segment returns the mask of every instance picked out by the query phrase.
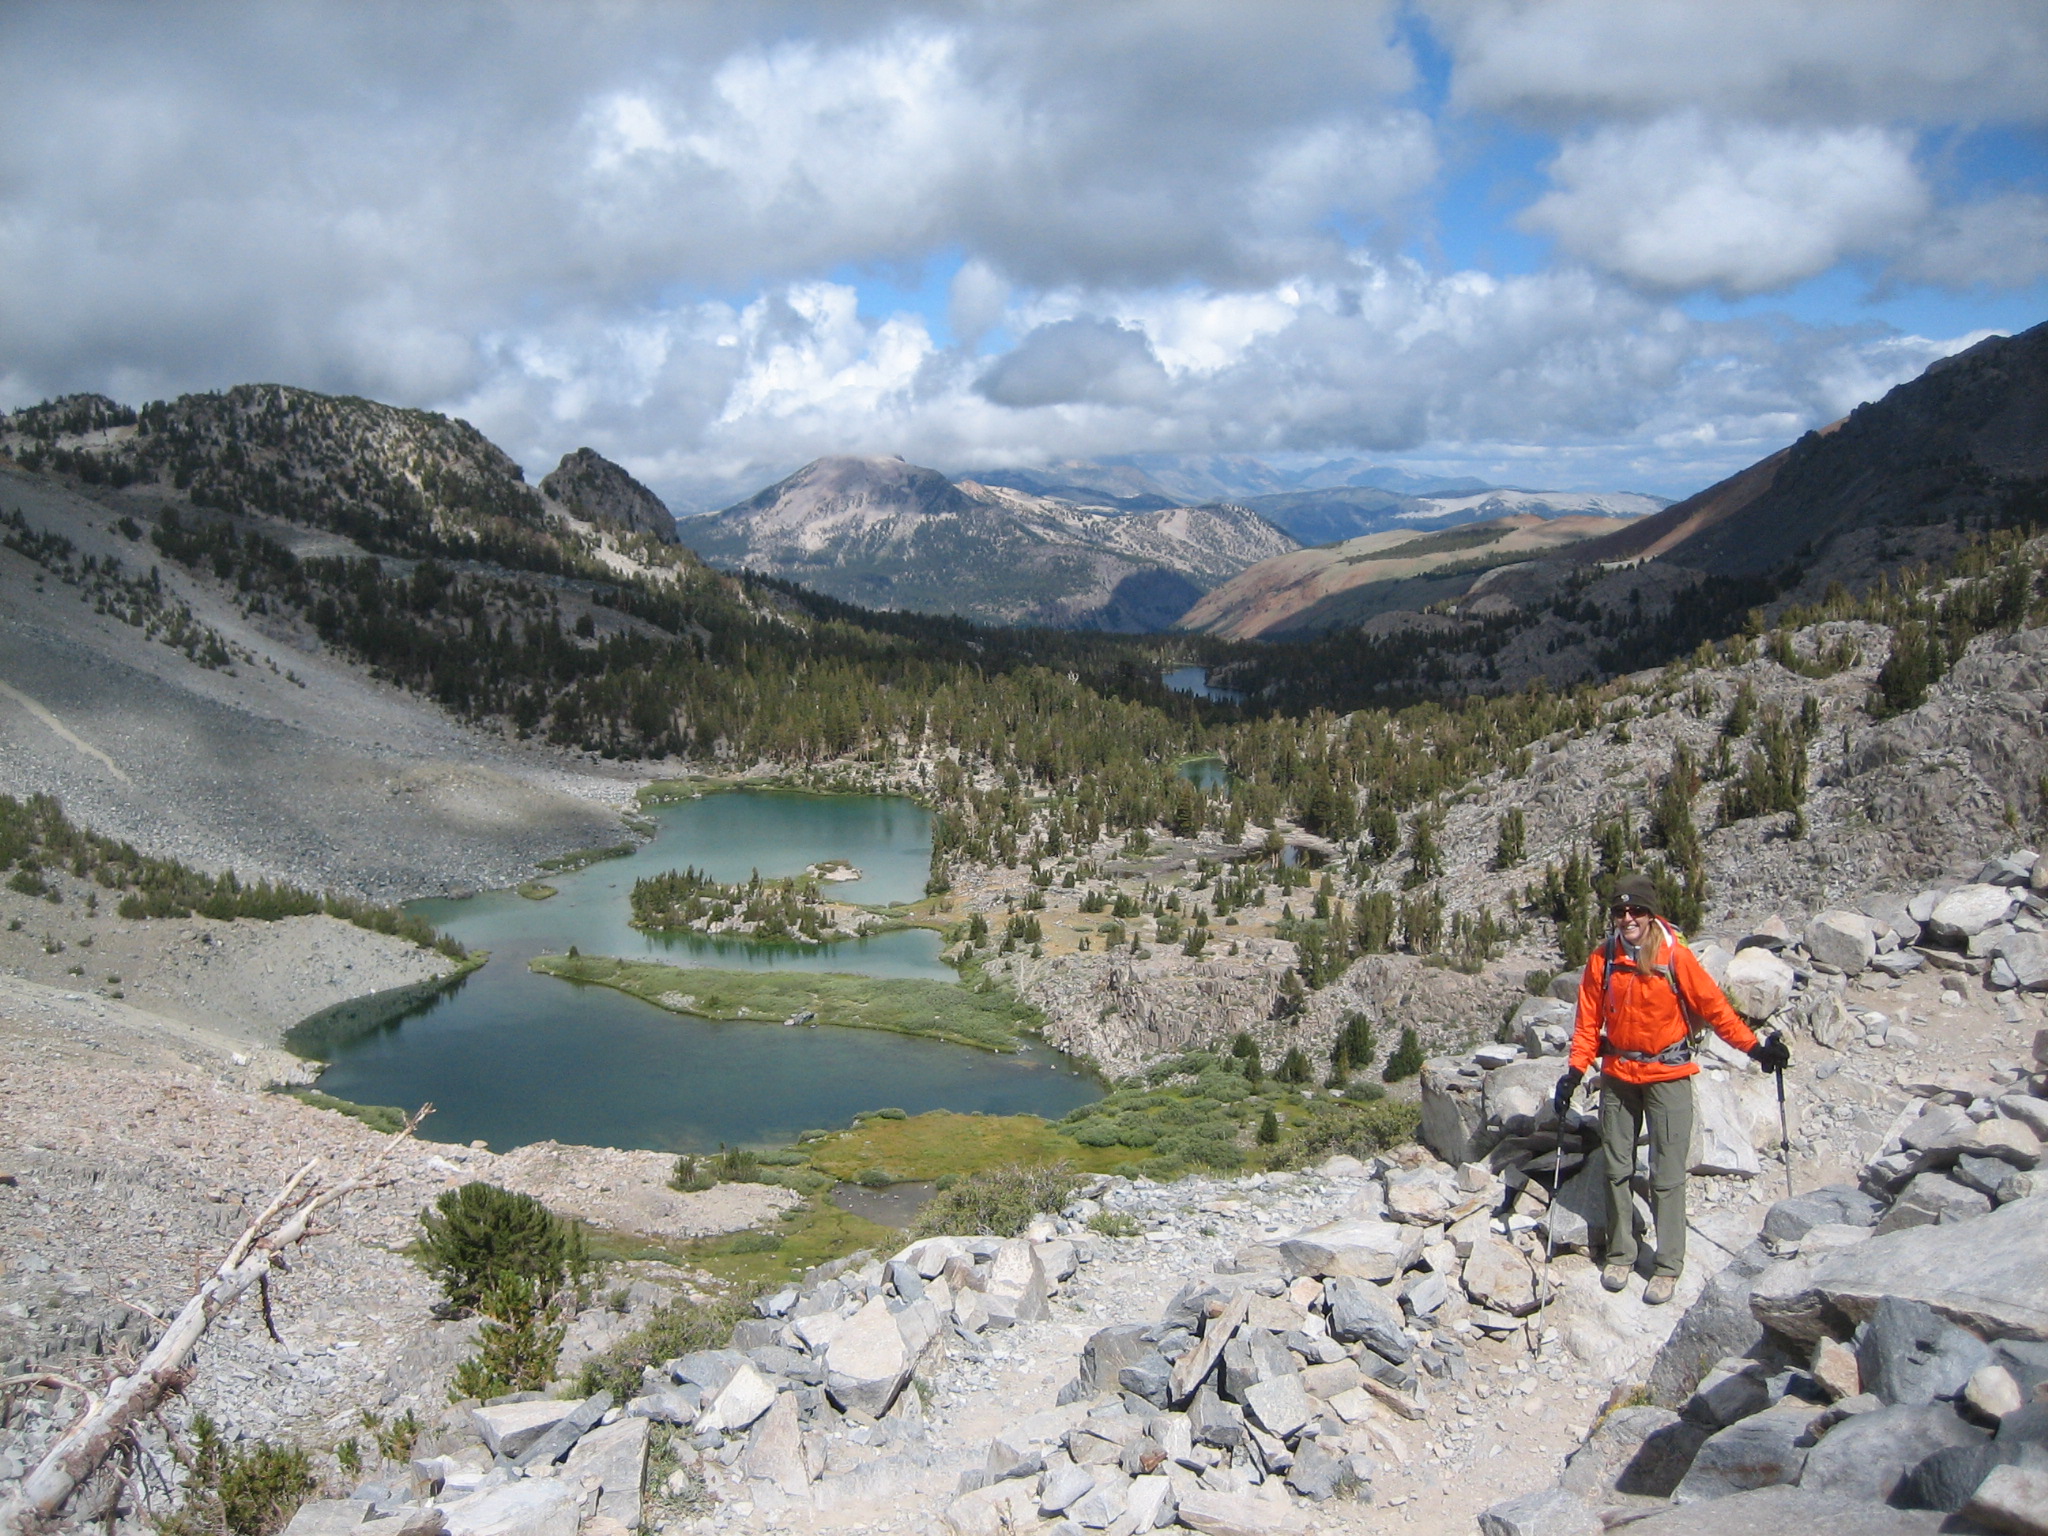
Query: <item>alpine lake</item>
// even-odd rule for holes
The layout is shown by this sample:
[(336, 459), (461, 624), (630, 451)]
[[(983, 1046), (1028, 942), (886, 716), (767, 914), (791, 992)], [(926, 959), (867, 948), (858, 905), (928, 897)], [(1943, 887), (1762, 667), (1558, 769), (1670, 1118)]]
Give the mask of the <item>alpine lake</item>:
[(361, 999), (301, 1022), (286, 1043), (301, 1054), (329, 1061), (319, 1091), (357, 1104), (435, 1107), (421, 1134), (445, 1142), (483, 1141), (497, 1152), (538, 1140), (675, 1152), (786, 1145), (807, 1129), (833, 1129), (877, 1108), (1058, 1116), (1101, 1095), (1097, 1082), (1035, 1039), (1001, 1052), (876, 1029), (709, 1019), (672, 1011), (610, 986), (569, 981), (529, 969), (535, 957), (568, 953), (727, 971), (829, 972), (959, 986), (937, 932), (915, 927), (823, 944), (773, 943), (634, 929), (629, 897), (637, 879), (692, 866), (725, 883), (803, 874), (809, 866), (844, 860), (860, 878), (820, 885), (826, 899), (875, 908), (922, 898), (931, 849), (931, 816), (908, 798), (726, 789), (648, 808), (655, 835), (630, 853), (541, 878), (546, 886), (416, 902), (409, 909), (490, 960), (457, 982), (422, 994)]

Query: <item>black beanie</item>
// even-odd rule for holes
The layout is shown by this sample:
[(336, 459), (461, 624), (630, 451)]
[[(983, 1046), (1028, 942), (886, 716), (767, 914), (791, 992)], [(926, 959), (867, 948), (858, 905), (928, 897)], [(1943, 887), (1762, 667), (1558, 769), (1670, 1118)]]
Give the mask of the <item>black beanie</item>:
[(1616, 881), (1610, 900), (1610, 908), (1625, 903), (1648, 910), (1653, 915), (1662, 916), (1655, 884), (1649, 876), (1639, 873), (1631, 873), (1621, 877)]

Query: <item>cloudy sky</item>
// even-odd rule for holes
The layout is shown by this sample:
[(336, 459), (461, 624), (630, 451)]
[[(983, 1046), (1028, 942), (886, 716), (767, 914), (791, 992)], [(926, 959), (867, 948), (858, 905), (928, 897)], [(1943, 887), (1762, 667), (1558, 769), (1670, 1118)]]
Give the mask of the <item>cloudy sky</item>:
[(1128, 453), (1251, 454), (1289, 465), (1345, 456), (1525, 485), (1689, 493), (1985, 335), (2048, 320), (2048, 7), (2039, 0), (1239, 0), (991, 0), (957, 4), (599, 3), (7, 4), (0, 15), (0, 406), (91, 388), (129, 401), (261, 379), (461, 413), (539, 474), (582, 443), (622, 461), (682, 508), (719, 504), (827, 451), (892, 452), (949, 469)]

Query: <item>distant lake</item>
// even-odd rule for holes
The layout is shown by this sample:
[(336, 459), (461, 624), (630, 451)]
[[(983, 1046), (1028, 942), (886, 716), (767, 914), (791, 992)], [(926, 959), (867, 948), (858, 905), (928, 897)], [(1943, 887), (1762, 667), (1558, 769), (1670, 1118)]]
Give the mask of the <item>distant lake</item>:
[(1241, 691), (1211, 686), (1208, 682), (1208, 669), (1196, 666), (1185, 666), (1164, 671), (1161, 675), (1163, 685), (1171, 690), (1215, 701), (1234, 703), (1242, 702), (1245, 696)]
[(1005, 1055), (876, 1031), (715, 1022), (670, 1013), (610, 988), (572, 984), (528, 971), (530, 958), (568, 950), (660, 960), (680, 966), (798, 969), (954, 980), (937, 934), (920, 928), (822, 946), (762, 946), (697, 936), (645, 934), (629, 926), (631, 886), (641, 877), (692, 865), (725, 882), (792, 875), (829, 858), (850, 860), (863, 877), (826, 887), (835, 898), (873, 905), (921, 897), (931, 854), (930, 816), (912, 800), (732, 790), (655, 809), (656, 836), (632, 855), (542, 879), (559, 894), (537, 902), (505, 890), (460, 900), (422, 900), (408, 908), (492, 959), (464, 983), (388, 1020), (315, 1038), (303, 1026), (291, 1044), (332, 1062), (320, 1090), (359, 1103), (436, 1107), (421, 1134), (444, 1142), (482, 1139), (499, 1152), (535, 1140), (679, 1151), (785, 1144), (805, 1129), (844, 1126), (856, 1112), (883, 1107), (1057, 1117), (1101, 1093), (1061, 1055), (1039, 1044)]

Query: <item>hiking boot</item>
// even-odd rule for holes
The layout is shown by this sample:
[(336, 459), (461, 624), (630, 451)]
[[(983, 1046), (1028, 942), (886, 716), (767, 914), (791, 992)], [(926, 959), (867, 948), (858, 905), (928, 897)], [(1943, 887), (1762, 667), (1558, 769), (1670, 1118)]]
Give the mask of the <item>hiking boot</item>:
[(1617, 1293), (1623, 1291), (1626, 1287), (1632, 1266), (1622, 1263), (1610, 1263), (1603, 1267), (1601, 1274), (1601, 1284), (1605, 1290)]
[(1675, 1294), (1678, 1281), (1677, 1275), (1660, 1274), (1653, 1277), (1646, 1287), (1643, 1298), (1645, 1305), (1660, 1306), (1669, 1303)]

